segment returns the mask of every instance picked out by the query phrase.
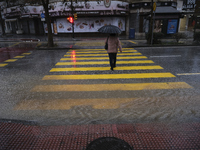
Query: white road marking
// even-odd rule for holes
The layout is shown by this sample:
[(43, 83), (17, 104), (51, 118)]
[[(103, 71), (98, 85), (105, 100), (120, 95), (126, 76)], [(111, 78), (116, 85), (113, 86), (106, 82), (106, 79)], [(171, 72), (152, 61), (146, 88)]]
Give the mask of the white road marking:
[(163, 58), (164, 57), (168, 57), (166, 58), (171, 57), (181, 57), (181, 55), (168, 55), (166, 56), (150, 56), (150, 58), (156, 57), (160, 58), (159, 57)]

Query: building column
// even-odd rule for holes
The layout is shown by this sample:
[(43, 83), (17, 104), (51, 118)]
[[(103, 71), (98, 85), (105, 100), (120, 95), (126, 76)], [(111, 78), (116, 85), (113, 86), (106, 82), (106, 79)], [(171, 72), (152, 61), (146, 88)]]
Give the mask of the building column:
[(12, 31), (11, 22), (9, 21), (5, 21), (5, 33), (7, 34), (12, 33)]
[(126, 16), (126, 27), (125, 32), (126, 30), (126, 36), (129, 36), (129, 26), (130, 28), (129, 23), (129, 16)]
[(15, 32), (18, 34), (23, 34), (23, 31), (21, 27), (22, 27), (21, 23), (17, 18), (17, 29), (19, 29)]

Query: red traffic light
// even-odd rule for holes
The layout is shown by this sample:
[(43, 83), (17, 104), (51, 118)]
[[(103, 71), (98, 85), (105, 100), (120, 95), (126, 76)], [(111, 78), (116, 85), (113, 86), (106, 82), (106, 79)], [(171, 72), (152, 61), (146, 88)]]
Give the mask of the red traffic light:
[(67, 19), (70, 23), (74, 23), (74, 21), (73, 17), (68, 17)]

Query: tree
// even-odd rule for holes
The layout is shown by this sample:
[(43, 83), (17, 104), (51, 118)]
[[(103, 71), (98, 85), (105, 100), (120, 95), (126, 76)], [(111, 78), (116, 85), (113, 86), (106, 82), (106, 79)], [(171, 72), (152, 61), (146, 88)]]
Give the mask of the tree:
[(5, 34), (4, 21), (2, 17), (1, 10), (2, 12), (2, 8), (1, 7), (3, 6), (0, 6), (0, 21), (2, 29), (2, 35), (4, 35)]
[(151, 8), (150, 15), (151, 13), (150, 22), (149, 29), (147, 37), (147, 43), (150, 44), (151, 44), (151, 43), (153, 39), (152, 35), (153, 33), (152, 29), (153, 27), (153, 0), (151, 0)]
[(28, 3), (30, 4), (34, 4), (34, 5), (36, 4), (43, 5), (43, 7), (45, 11), (45, 18), (47, 23), (48, 33), (48, 47), (52, 47), (54, 46), (53, 37), (51, 25), (51, 18), (50, 20), (48, 5), (49, 7), (49, 0), (41, 0), (43, 1), (39, 0), (0, 0), (0, 2), (4, 1), (5, 3), (6, 1), (7, 7), (11, 7), (13, 5), (19, 5), (19, 3), (22, 8), (24, 5)]
[(47, 23), (48, 33), (48, 47), (54, 47), (53, 37), (51, 25), (51, 18), (50, 20), (48, 5), (49, 7), (49, 0), (41, 0), (43, 1), (39, 0), (25, 0), (25, 3), (24, 4), (28, 3), (33, 4), (41, 4), (41, 1), (43, 6), (43, 7), (45, 11), (45, 18)]
[(49, 4), (49, 0), (42, 0), (42, 3), (45, 10), (45, 16), (47, 24), (48, 32), (48, 47), (53, 47), (54, 46), (53, 37), (51, 25), (51, 20), (50, 19), (48, 6)]

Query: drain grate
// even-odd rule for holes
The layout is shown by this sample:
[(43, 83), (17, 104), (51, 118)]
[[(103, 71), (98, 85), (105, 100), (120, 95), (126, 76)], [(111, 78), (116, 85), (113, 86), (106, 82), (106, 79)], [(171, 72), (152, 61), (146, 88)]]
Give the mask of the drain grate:
[(123, 140), (113, 137), (103, 137), (99, 138), (93, 141), (87, 146), (86, 150), (133, 150), (133, 149), (128, 143)]

